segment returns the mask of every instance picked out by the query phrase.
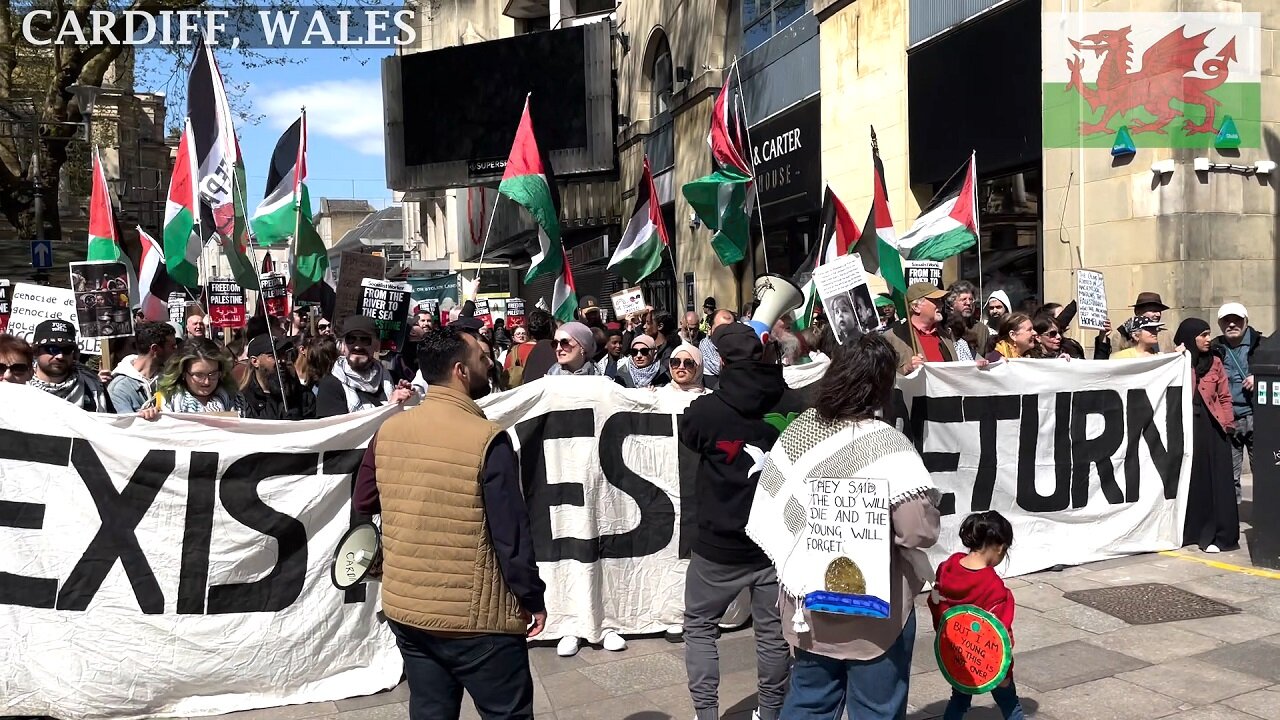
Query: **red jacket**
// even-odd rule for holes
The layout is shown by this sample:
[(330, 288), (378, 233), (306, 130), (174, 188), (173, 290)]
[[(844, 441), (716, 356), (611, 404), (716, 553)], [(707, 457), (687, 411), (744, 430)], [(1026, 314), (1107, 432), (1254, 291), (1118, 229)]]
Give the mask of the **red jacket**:
[(1224, 432), (1230, 432), (1234, 427), (1234, 414), (1229, 382), (1222, 360), (1215, 357), (1212, 366), (1209, 371), (1197, 379), (1197, 388), (1206, 408), (1214, 419)]
[(928, 601), (935, 631), (944, 612), (957, 605), (973, 605), (990, 612), (998, 618), (1009, 632), (1012, 642), (1012, 626), (1015, 610), (1015, 603), (1013, 595), (993, 568), (971, 570), (961, 565), (960, 560), (965, 557), (966, 553), (955, 553), (938, 568), (935, 587)]

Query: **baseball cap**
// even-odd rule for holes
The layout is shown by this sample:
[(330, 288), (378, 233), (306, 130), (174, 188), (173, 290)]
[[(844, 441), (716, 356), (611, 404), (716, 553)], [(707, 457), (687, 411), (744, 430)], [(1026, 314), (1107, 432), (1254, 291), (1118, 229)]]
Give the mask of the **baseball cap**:
[(906, 297), (908, 303), (913, 303), (923, 298), (934, 299), (940, 299), (946, 296), (946, 292), (938, 288), (933, 284), (928, 282), (915, 283), (908, 287)]
[(377, 338), (376, 326), (373, 319), (362, 315), (351, 315), (343, 322), (342, 329), (342, 336), (344, 337), (355, 332), (363, 332)]
[[(273, 337), (268, 333), (264, 333), (254, 337), (248, 344), (247, 353), (250, 356), (255, 356), (269, 354), (273, 354)], [(293, 341), (288, 338), (282, 338), (274, 343), (274, 349), (276, 353), (282, 352), (293, 345)]]
[(714, 296), (708, 296), (704, 301), (703, 306), (704, 310), (706, 308), (717, 309), (717, 302)]
[(1234, 315), (1244, 319), (1248, 319), (1248, 313), (1246, 308), (1242, 303), (1227, 303), (1221, 306), (1217, 313), (1217, 318), (1222, 319), (1228, 316)]
[(1141, 330), (1148, 330), (1153, 332), (1157, 332), (1166, 327), (1164, 323), (1142, 316), (1135, 316), (1131, 322), (1131, 326), (1134, 331)]
[(756, 330), (742, 323), (730, 323), (717, 328), (712, 335), (712, 342), (723, 360), (729, 362), (736, 362), (762, 359), (763, 346)]
[(50, 319), (42, 322), (37, 326), (33, 334), (32, 345), (46, 344), (75, 343), (77, 338), (75, 324), (59, 319)]

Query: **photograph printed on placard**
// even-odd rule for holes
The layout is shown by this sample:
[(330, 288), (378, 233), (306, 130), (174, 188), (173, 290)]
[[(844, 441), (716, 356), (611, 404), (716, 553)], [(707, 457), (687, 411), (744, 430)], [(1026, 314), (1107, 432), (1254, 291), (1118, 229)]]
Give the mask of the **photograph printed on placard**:
[(823, 298), (823, 305), (838, 343), (842, 345), (858, 339), (863, 333), (855, 308), (856, 304), (853, 290)]

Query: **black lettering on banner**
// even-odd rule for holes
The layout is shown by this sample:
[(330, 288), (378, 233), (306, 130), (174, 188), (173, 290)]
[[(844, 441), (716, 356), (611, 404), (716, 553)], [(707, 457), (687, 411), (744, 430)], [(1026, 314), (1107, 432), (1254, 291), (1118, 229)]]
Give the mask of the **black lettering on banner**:
[(675, 509), (670, 497), (660, 488), (642, 477), (627, 466), (623, 453), (624, 440), (631, 435), (672, 438), (671, 422), (669, 416), (654, 413), (632, 412), (615, 412), (604, 422), (599, 441), (599, 456), (605, 479), (612, 485), (628, 495), (636, 502), (640, 512), (640, 520), (635, 528), (626, 533), (599, 536), (599, 558), (640, 558), (659, 552), (671, 542), (675, 526)]
[(150, 450), (129, 479), (123, 491), (118, 492), (89, 440), (76, 438), (72, 440), (71, 462), (81, 477), (94, 502), (101, 520), (101, 526), (59, 591), (56, 609), (84, 611), (118, 558), (130, 581), (140, 608), (144, 614), (161, 614), (164, 610), (164, 596), (135, 534), (135, 530), (175, 467), (177, 452), (170, 450)]
[(1071, 393), (1057, 393), (1055, 398), (1054, 443), (1055, 487), (1053, 498), (1057, 499), (1061, 493), (1061, 506), (1055, 505), (1048, 510), (1054, 512), (1067, 509), (1070, 505), (1071, 473), (1071, 462), (1072, 456), (1070, 427), (1071, 409)]
[[(349, 449), (327, 452), (322, 459), (322, 473), (328, 475), (350, 475), (349, 485), (351, 498), (353, 498), (357, 474), (365, 453), (364, 449)], [(366, 598), (366, 583), (357, 583), (344, 591), (344, 604), (354, 604), (363, 603)], [(371, 517), (357, 513), (353, 502), (349, 506), (349, 527), (370, 521)]]
[(219, 460), (218, 453), (202, 452), (192, 452), (188, 477), (187, 502), (177, 603), (177, 613), (182, 614), (203, 614), (208, 580), (211, 541)]
[(926, 422), (959, 423), (964, 421), (962, 397), (935, 397), (919, 396), (914, 399), (910, 414), (910, 423), (912, 439), (929, 473), (952, 472), (958, 471), (960, 454), (956, 452), (947, 453), (933, 451), (927, 452), (923, 450)]
[(970, 512), (989, 511), (996, 481), (998, 461), (998, 421), (1019, 419), (1020, 413), (1019, 396), (994, 396), (990, 397), (964, 397), (963, 408), (965, 422), (979, 422), (980, 454), (972, 494)]
[[(1040, 495), (1036, 487), (1037, 472), (1036, 453), (1039, 436), (1039, 416), (1038, 395), (1026, 395), (1022, 397), (1021, 419), (1019, 430), (1019, 449), (1017, 479), (1017, 505), (1028, 512), (1051, 512), (1065, 509), (1069, 502), (1070, 486), (1062, 472), (1056, 473), (1054, 490), (1048, 495)], [(1064, 444), (1065, 426), (1060, 426), (1061, 432), (1055, 431), (1055, 453), (1059, 453)]]
[(595, 438), (595, 415), (593, 407), (580, 409), (552, 411), (518, 423), (513, 427), (519, 442), (522, 480), (528, 509), (536, 559), (540, 562), (554, 562), (568, 558), (589, 564), (598, 559), (597, 539), (567, 538), (552, 538), (551, 508), (560, 505), (585, 506), (583, 486), (578, 482), (550, 483), (548, 479), (544, 442), (574, 438)]
[(1154, 422), (1154, 410), (1145, 389), (1130, 389), (1127, 394), (1127, 428), (1128, 442), (1124, 463), (1124, 470), (1126, 478), (1126, 501), (1135, 503), (1139, 498), (1139, 491), (1141, 470), (1138, 453), (1139, 437), (1147, 444), (1152, 461), (1162, 481), (1165, 499), (1173, 499), (1177, 496), (1178, 484), (1184, 454), (1183, 416), (1181, 396), (1183, 387), (1170, 387), (1165, 390), (1166, 426), (1168, 435), (1167, 445), (1161, 440), (1159, 431)]
[(215, 614), (280, 611), (294, 603), (302, 591), (307, 565), (307, 534), (305, 526), (298, 520), (266, 505), (257, 494), (258, 484), (271, 477), (316, 474), (318, 453), (256, 453), (242, 457), (231, 464), (222, 475), (219, 492), (221, 503), (232, 517), (244, 525), (277, 540), (277, 563), (268, 575), (256, 581), (210, 586), (208, 594), (208, 614)]
[[(71, 442), (69, 438), (25, 433), (0, 429), (0, 459), (48, 464), (65, 467), (68, 463)], [(33, 577), (0, 571), (0, 604), (49, 609), (56, 605), (58, 579)], [(44, 504), (6, 501), (0, 508), (0, 527), (41, 529), (44, 517)]]
[[(1125, 425), (1123, 404), (1119, 393), (1113, 390), (1093, 390), (1071, 393), (1071, 420), (1072, 508), (1081, 508), (1087, 505), (1090, 493), (1090, 466), (1096, 466), (1101, 490), (1108, 503), (1113, 505), (1124, 503), (1124, 495), (1116, 481), (1112, 459), (1123, 441)], [(1100, 415), (1104, 423), (1102, 431), (1096, 438), (1087, 439), (1087, 420), (1090, 415)]]

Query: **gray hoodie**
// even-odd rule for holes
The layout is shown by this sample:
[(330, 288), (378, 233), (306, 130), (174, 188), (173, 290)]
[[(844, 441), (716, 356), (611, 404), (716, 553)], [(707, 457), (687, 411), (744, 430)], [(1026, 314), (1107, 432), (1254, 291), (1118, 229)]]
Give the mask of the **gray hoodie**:
[(135, 354), (126, 356), (117, 365), (113, 371), (112, 378), (107, 387), (107, 392), (117, 413), (122, 414), (136, 413), (152, 402), (157, 378), (146, 378), (134, 367), (133, 362), (139, 356)]

